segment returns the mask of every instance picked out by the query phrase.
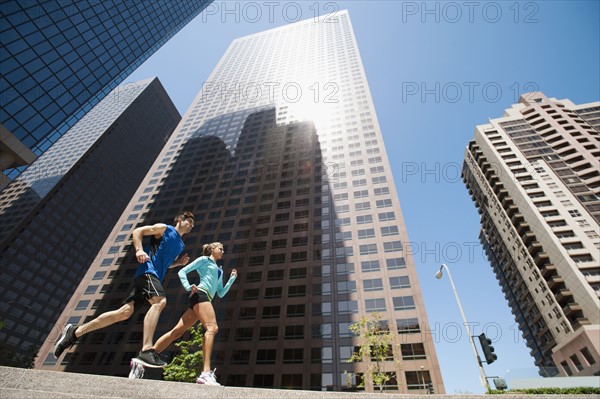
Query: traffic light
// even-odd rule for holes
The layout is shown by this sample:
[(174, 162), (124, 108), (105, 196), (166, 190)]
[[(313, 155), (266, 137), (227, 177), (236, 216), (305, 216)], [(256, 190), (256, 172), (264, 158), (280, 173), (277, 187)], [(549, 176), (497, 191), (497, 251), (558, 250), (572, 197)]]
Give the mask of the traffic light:
[(432, 383), (429, 383), (428, 386), (428, 394), (434, 394), (434, 388)]
[(497, 356), (494, 352), (494, 347), (491, 345), (492, 341), (486, 337), (484, 333), (483, 333), (478, 336), (484, 355), (486, 363), (489, 364), (493, 363), (497, 358)]

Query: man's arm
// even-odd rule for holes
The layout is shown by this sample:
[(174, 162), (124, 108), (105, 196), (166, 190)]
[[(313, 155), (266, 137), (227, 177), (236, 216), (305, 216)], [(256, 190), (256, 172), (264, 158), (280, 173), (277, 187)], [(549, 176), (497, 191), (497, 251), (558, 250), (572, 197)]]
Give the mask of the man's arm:
[(133, 245), (136, 252), (136, 257), (139, 263), (145, 263), (149, 258), (145, 251), (143, 249), (142, 240), (144, 236), (153, 236), (156, 238), (161, 238), (165, 231), (166, 231), (167, 225), (162, 223), (158, 223), (153, 225), (144, 226), (137, 228), (133, 231), (132, 237), (133, 241)]
[(169, 267), (170, 268), (178, 267), (180, 266), (184, 266), (188, 263), (190, 258), (188, 254), (187, 253), (177, 258)]

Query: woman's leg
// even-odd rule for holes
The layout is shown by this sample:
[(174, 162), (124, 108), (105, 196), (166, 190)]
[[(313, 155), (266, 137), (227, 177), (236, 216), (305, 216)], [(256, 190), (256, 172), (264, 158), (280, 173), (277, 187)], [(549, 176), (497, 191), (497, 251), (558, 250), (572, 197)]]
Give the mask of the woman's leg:
[(179, 338), (191, 327), (198, 321), (196, 314), (192, 308), (188, 308), (179, 320), (176, 326), (171, 330), (160, 337), (156, 342), (153, 348), (159, 353), (163, 352), (173, 341)]
[(203, 356), (204, 360), (203, 371), (207, 372), (211, 371), (210, 362), (211, 354), (214, 342), (214, 338), (218, 331), (215, 312), (211, 302), (204, 302), (196, 304), (193, 308), (197, 318), (202, 324), (205, 330), (203, 342)]

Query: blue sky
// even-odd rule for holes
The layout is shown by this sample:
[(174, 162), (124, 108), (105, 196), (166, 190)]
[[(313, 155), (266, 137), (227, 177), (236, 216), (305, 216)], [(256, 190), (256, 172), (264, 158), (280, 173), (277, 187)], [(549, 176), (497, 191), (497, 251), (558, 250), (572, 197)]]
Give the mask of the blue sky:
[(180, 112), (184, 113), (233, 39), (325, 13), (345, 9), (349, 11), (391, 165), (411, 244), (415, 250), (414, 257), (447, 393), (482, 393), (476, 363), (465, 333), (457, 332), (461, 317), (448, 279), (436, 280), (433, 276), (442, 262), (448, 264), (468, 321), (474, 325), (473, 334), (486, 332), (494, 341), (498, 360), (485, 368), (488, 376), (512, 377), (535, 373), (532, 359), (517, 328), (504, 297), (478, 242), (479, 216), (460, 178), (460, 170), (466, 145), (473, 136), (475, 126), (502, 115), (524, 92), (538, 90), (558, 99), (568, 98), (578, 104), (600, 100), (600, 13), (598, 1), (485, 1), (481, 2), (363, 1), (225, 2), (216, 0), (211, 7), (188, 25), (127, 79), (133, 81), (158, 75)]

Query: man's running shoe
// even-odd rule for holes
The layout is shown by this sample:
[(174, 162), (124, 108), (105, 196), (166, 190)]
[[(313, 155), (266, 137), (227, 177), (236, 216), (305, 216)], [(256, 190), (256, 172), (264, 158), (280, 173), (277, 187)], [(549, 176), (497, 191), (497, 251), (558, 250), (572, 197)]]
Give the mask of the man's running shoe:
[(61, 355), (67, 348), (71, 348), (76, 342), (77, 338), (75, 335), (75, 331), (77, 328), (77, 326), (71, 324), (67, 324), (64, 328), (61, 336), (55, 345), (54, 352), (54, 356), (58, 359)]
[(140, 351), (136, 359), (144, 366), (152, 368), (160, 368), (164, 367), (167, 363), (161, 359), (157, 352), (153, 349), (150, 349), (146, 351)]
[(196, 380), (197, 383), (200, 384), (216, 386), (222, 386), (216, 380), (215, 372), (216, 370), (215, 368), (213, 371), (203, 372), (200, 375)]
[(144, 374), (145, 369), (141, 362), (139, 362), (137, 358), (133, 358), (130, 362), (130, 368), (129, 379), (142, 379)]

